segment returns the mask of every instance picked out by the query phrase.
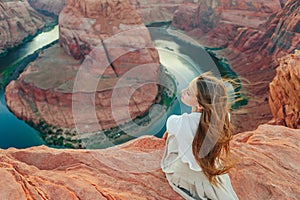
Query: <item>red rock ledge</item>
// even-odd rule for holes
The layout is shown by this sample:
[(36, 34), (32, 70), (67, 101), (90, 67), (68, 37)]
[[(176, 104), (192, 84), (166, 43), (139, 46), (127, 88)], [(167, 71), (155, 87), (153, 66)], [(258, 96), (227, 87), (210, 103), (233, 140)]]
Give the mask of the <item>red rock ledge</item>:
[[(163, 140), (150, 136), (145, 136), (115, 147), (102, 150), (77, 150), (53, 149), (43, 146), (36, 147), (20, 150), (12, 148), (5, 150), (0, 150), (0, 198), (8, 200), (37, 199), (95, 199), (124, 200), (131, 199), (140, 200), (144, 199), (174, 200), (181, 199), (171, 188), (159, 166), (164, 146)], [(299, 150), (300, 130), (287, 128), (282, 126), (268, 125), (261, 125), (257, 130), (241, 133), (235, 136), (232, 142), (233, 155), (238, 158), (236, 167), (231, 170), (230, 175), (234, 189), (241, 200), (274, 199), (300, 199), (300, 189), (298, 184), (300, 180), (300, 169)]]

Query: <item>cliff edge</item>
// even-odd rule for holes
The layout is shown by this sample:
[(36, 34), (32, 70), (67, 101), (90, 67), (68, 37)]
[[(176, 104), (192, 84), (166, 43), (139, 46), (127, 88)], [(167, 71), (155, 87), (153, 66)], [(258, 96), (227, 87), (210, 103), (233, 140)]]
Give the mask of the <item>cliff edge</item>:
[[(115, 147), (102, 150), (79, 150), (53, 149), (43, 146), (20, 150), (12, 148), (5, 150), (0, 150), (0, 173), (1, 177), (0, 184), (0, 199), (14, 200), (31, 199), (69, 199), (99, 199), (120, 200), (133, 199), (137, 200), (154, 199), (165, 200), (169, 199), (176, 200), (182, 199), (172, 190), (160, 168), (160, 162), (164, 147), (164, 140), (151, 136), (145, 136)], [(300, 191), (298, 184), (300, 180), (300, 162), (298, 158), (300, 134), (300, 130), (287, 128), (282, 126), (266, 125), (260, 125), (257, 130), (241, 133), (235, 136), (231, 144), (233, 156), (237, 158), (237, 164), (230, 172), (231, 181), (239, 199), (255, 200), (260, 199), (300, 199)]]

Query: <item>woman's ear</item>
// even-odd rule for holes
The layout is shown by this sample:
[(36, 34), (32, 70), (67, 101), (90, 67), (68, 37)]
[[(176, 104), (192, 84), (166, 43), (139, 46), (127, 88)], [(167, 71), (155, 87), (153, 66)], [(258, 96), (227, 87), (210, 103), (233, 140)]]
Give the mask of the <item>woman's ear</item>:
[(203, 107), (202, 106), (198, 104), (196, 107), (197, 112), (198, 111), (202, 111)]
[(198, 104), (198, 105), (192, 108), (193, 111), (196, 112), (201, 112), (203, 108), (202, 106)]

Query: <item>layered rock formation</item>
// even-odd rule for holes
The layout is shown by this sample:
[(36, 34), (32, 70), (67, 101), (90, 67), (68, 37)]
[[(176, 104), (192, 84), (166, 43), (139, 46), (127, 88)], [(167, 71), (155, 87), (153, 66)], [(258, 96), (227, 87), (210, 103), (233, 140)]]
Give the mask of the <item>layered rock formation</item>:
[(232, 117), (238, 132), (245, 130), (251, 130), (260, 124), (269, 121), (272, 117), (268, 104), (268, 85), (275, 75), (275, 69), (278, 64), (277, 59), (287, 54), (300, 47), (299, 26), (299, 12), (300, 6), (298, 0), (290, 0), (286, 1), (213, 1), (201, 1), (200, 4), (184, 4), (176, 11), (172, 25), (183, 30), (191, 36), (197, 39), (202, 45), (223, 50), (215, 51), (218, 57), (225, 57), (232, 68), (244, 81), (245, 94), (249, 97), (248, 105), (238, 110), (233, 112)]
[(177, 10), (181, 3), (186, 2), (190, 2), (187, 0), (162, 0), (164, 1), (158, 0), (130, 0), (131, 5), (136, 9), (138, 14), (142, 17), (144, 23), (147, 24), (155, 22), (169, 22), (173, 20), (174, 12)]
[[(256, 64), (260, 64), (259, 70), (264, 70), (264, 68), (275, 67), (279, 64), (277, 59), (292, 52), (296, 49), (299, 49), (300, 45), (300, 35), (299, 24), (300, 16), (299, 12), (300, 8), (300, 2), (295, 0), (291, 0), (286, 3), (284, 8), (275, 13), (262, 25), (261, 30), (251, 28), (247, 28), (239, 29), (238, 35), (233, 42), (229, 48), (234, 49), (242, 55), (246, 57), (250, 57), (255, 59), (253, 62)], [(265, 57), (267, 59), (262, 59)]]
[(298, 199), (300, 196), (300, 189), (297, 182), (300, 180), (299, 173), (300, 168), (299, 167), (298, 151), (300, 147), (298, 142), (300, 130), (287, 128), (282, 126), (266, 125), (260, 125), (256, 130), (242, 133), (235, 135), (231, 144), (232, 154), (238, 158), (236, 166), (230, 171), (230, 175), (234, 189), (235, 189), (240, 199)]
[[(115, 52), (119, 48), (123, 48), (121, 51), (128, 48), (136, 48), (137, 50), (141, 47), (148, 47), (144, 51), (144, 58), (136, 58), (139, 59), (158, 59), (158, 54), (151, 43), (151, 39), (149, 34), (142, 22), (140, 17), (131, 6), (127, 0), (114, 2), (100, 1), (91, 1), (93, 0), (85, 1), (76, 0), (72, 1), (67, 1), (67, 4), (60, 16), (59, 22), (60, 26), (60, 44), (64, 47), (68, 54), (77, 59), (81, 59), (96, 47), (102, 45), (106, 48), (110, 60), (114, 60), (113, 52), (109, 49), (113, 47)], [(135, 62), (134, 56), (131, 62)], [(138, 60), (137, 63), (142, 64)], [(123, 37), (130, 37), (126, 39)]]
[[(16, 81), (12, 81), (6, 88), (6, 96), (7, 104), (16, 116), (34, 124), (37, 128), (51, 126), (55, 131), (53, 137), (59, 139), (62, 135), (63, 141), (67, 140), (74, 144), (86, 137), (81, 134), (90, 133), (97, 134), (100, 140), (105, 143), (107, 139), (106, 135), (97, 131), (114, 127), (129, 121), (146, 113), (154, 102), (158, 93), (159, 61), (158, 54), (152, 42), (148, 31), (128, 1), (124, 0), (110, 2), (91, 0), (87, 1), (79, 0), (69, 0), (59, 17), (60, 33), (60, 43), (62, 47), (54, 46), (43, 52), (35, 62), (31, 63)], [(98, 143), (95, 137), (93, 143)], [(94, 138), (90, 134), (88, 138)]]
[(162, 140), (152, 137), (146, 137), (138, 140), (127, 143), (116, 148), (111, 148), (104, 150), (84, 151), (76, 150), (60, 150), (50, 149), (46, 147), (34, 147), (30, 149), (22, 150), (11, 149), (6, 151), (1, 150), (0, 159), (1, 166), (0, 171), (2, 178), (0, 182), (0, 198), (9, 200), (16, 199), (20, 200), (25, 199), (98, 199), (133, 199), (137, 200), (148, 199), (160, 199), (165, 200), (170, 199), (179, 200), (181, 199), (168, 185), (167, 181), (159, 167), (159, 162), (162, 155), (163, 144)]
[(6, 52), (7, 49), (14, 47), (22, 43), (24, 39), (34, 36), (36, 33), (44, 27), (46, 18), (34, 10), (29, 4), (26, 0), (22, 1), (18, 1), (10, 0), (12, 1), (5, 0), (7, 1), (0, 0), (0, 39), (1, 37), (0, 44), (0, 54)]
[(193, 3), (183, 3), (175, 13), (172, 23), (173, 27), (183, 30), (200, 40), (202, 44), (217, 47), (227, 46), (237, 35), (237, 29), (241, 27), (251, 28), (257, 28), (266, 21), (271, 14), (281, 9), (280, 0), (274, 1), (269, 0), (267, 1), (261, 1), (259, 0), (253, 1), (244, 0), (240, 1), (224, 0), (204, 1), (206, 0)]
[(281, 124), (291, 128), (300, 128), (300, 78), (299, 80), (300, 74), (300, 52), (299, 50), (294, 53), (296, 54), (289, 55), (281, 59), (280, 66), (276, 70), (276, 76), (270, 84), (270, 92), (269, 103), (273, 117), (274, 117), (275, 123)]
[(61, 11), (65, 5), (65, 0), (28, 0), (28, 1), (33, 8), (37, 10), (37, 11), (50, 13), (58, 16)]
[[(51, 149), (43, 146), (20, 150), (15, 149), (1, 150), (0, 157), (1, 168), (0, 195), (1, 199), (11, 200), (16, 199), (107, 199), (169, 199), (176, 200), (182, 199), (172, 190), (160, 168), (160, 161), (164, 147), (164, 140), (153, 137), (146, 136), (115, 147), (102, 150), (81, 150)], [(257, 130), (243, 133), (235, 136), (232, 142), (232, 153), (238, 159), (236, 165), (230, 172), (231, 181), (239, 199), (255, 200), (260, 199), (300, 199), (300, 191), (298, 184), (300, 180), (300, 163), (298, 158), (300, 131), (287, 128), (280, 126), (262, 125)]]
[[(264, 25), (262, 30), (248, 29), (239, 29), (238, 36), (228, 48), (224, 51), (223, 55), (227, 57), (232, 67), (241, 76), (249, 80), (245, 84), (250, 100), (244, 111), (250, 113), (252, 124), (245, 130), (250, 130), (257, 126), (257, 125), (272, 119), (272, 116), (268, 105), (269, 91), (269, 84), (276, 74), (275, 68), (279, 65), (278, 61), (280, 57), (284, 56), (291, 53), (296, 49), (299, 49), (300, 45), (299, 21), (300, 19), (300, 3), (296, 0), (289, 0), (282, 9), (272, 15)], [(237, 119), (238, 124), (242, 124), (242, 122), (247, 121), (247, 116), (240, 115)]]

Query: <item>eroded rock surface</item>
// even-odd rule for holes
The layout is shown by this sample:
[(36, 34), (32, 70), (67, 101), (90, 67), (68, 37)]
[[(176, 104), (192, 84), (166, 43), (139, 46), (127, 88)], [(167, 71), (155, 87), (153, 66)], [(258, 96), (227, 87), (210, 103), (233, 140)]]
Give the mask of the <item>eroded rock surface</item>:
[(131, 5), (136, 9), (137, 13), (141, 16), (143, 21), (145, 24), (149, 24), (155, 22), (171, 22), (173, 19), (175, 11), (176, 11), (183, 2), (188, 2), (188, 0), (130, 0)]
[(39, 11), (44, 12), (50, 13), (58, 16), (62, 9), (64, 8), (66, 0), (28, 0), (28, 1), (33, 8)]
[(27, 0), (22, 1), (18, 1), (10, 0), (12, 1), (4, 0), (6, 1), (0, 0), (0, 39), (1, 37), (0, 44), (0, 54), (6, 52), (7, 49), (14, 47), (22, 43), (24, 39), (34, 36), (35, 34), (45, 26), (46, 20), (44, 16), (40, 14), (31, 7)]
[(217, 0), (211, 1), (187, 2), (180, 5), (179, 9), (175, 13), (174, 18), (172, 22), (172, 26), (183, 30), (197, 38), (200, 39), (201, 43), (209, 46), (220, 47), (229, 45), (233, 39), (237, 36), (237, 29), (242, 27), (251, 28), (258, 28), (266, 21), (267, 21), (271, 14), (281, 9), (280, 0), (272, 1), (273, 0), (264, 1), (259, 0), (253, 1), (244, 0), (240, 1), (224, 0), (226, 1)]
[(272, 115), (268, 105), (269, 85), (276, 73), (275, 68), (279, 65), (278, 60), (281, 57), (292, 53), (294, 49), (299, 49), (300, 45), (299, 26), (299, 16), (300, 3), (296, 0), (291, 0), (287, 1), (200, 1), (200, 3), (188, 3), (184, 4), (176, 11), (172, 25), (173, 26), (183, 30), (189, 35), (198, 40), (202, 45), (219, 50), (214, 51), (218, 58), (226, 58), (231, 67), (242, 79), (244, 83), (244, 92), (249, 98), (248, 105), (232, 113), (232, 117), (238, 133), (245, 130), (252, 130), (260, 124), (265, 123), (272, 119)]
[(280, 66), (276, 70), (277, 72), (275, 77), (270, 84), (270, 94), (269, 103), (272, 114), (274, 118), (275, 122), (292, 128), (300, 128), (300, 67), (300, 52), (299, 50), (292, 54), (287, 56), (281, 59)]
[[(77, 150), (53, 149), (43, 146), (20, 150), (12, 148), (0, 151), (0, 173), (1, 177), (0, 184), (0, 197), (7, 200), (20, 199), (38, 199), (42, 198), (51, 199), (136, 199), (165, 199), (176, 200), (182, 199), (172, 190), (160, 168), (160, 162), (164, 147), (164, 140), (150, 136), (140, 138), (115, 147), (102, 150)], [(299, 144), (300, 136), (300, 130), (287, 128), (282, 126), (262, 125), (257, 130), (236, 134), (231, 144), (233, 154), (237, 159), (237, 164), (230, 172), (231, 181), (239, 199), (255, 200), (260, 199), (299, 199), (300, 191), (298, 184), (300, 180)]]

